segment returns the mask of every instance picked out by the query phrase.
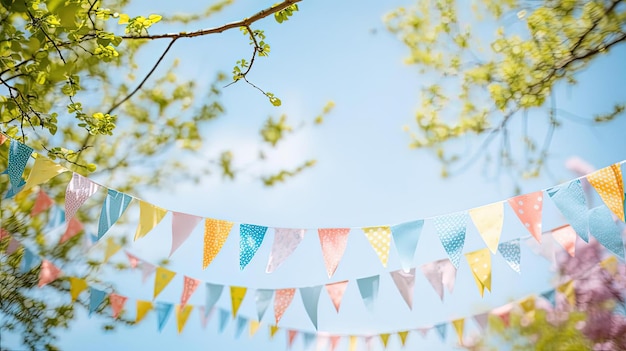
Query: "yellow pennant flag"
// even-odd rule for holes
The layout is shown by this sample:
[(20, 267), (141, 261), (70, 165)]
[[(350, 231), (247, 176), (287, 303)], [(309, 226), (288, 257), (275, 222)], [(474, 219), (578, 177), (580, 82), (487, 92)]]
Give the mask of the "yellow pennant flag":
[(464, 254), (465, 255), (471, 269), (473, 276), (478, 287), (482, 298), (484, 294), (484, 289), (491, 291), (491, 257), (488, 247), (483, 249)]
[(270, 339), (272, 339), (278, 331), (279, 329), (279, 327), (275, 325), (270, 325)]
[(220, 251), (224, 244), (233, 226), (233, 222), (223, 220), (211, 219), (206, 219), (205, 222), (204, 245), (203, 256), (203, 269), (206, 269)]
[(601, 169), (593, 173), (589, 174), (586, 178), (594, 188), (609, 209), (619, 218), (623, 221), (625, 220), (624, 207), (624, 187), (621, 169), (619, 164), (615, 164)]
[(260, 322), (255, 320), (250, 320), (249, 325), (249, 336), (252, 337), (255, 335), (258, 330), (260, 326)]
[(170, 282), (174, 277), (176, 273), (162, 267), (157, 267), (155, 276), (154, 285), (154, 294), (153, 298), (156, 298), (162, 291)]
[(568, 302), (571, 306), (575, 306), (576, 303), (576, 299), (574, 287), (574, 281), (572, 280), (558, 287), (557, 290), (559, 292), (566, 296)]
[(139, 323), (145, 316), (153, 307), (153, 304), (149, 301), (137, 300), (136, 303), (136, 318), (135, 323)]
[(520, 302), (519, 304), (523, 311), (525, 316), (529, 318), (534, 319), (535, 315), (535, 306), (536, 306), (535, 302), (535, 298), (534, 296), (530, 296)]
[(601, 267), (612, 275), (616, 274), (618, 270), (618, 260), (616, 256), (611, 256), (606, 259), (600, 262)]
[(369, 242), (381, 261), (381, 262), (385, 268), (389, 257), (389, 253), (391, 241), (391, 230), (389, 226), (384, 226), (380, 227), (366, 227), (362, 228)]
[(472, 209), (468, 211), (471, 218), (478, 231), (489, 249), (490, 249), (492, 253), (496, 254), (502, 230), (504, 218), (504, 206), (503, 202), (499, 202), (488, 205)]
[(353, 335), (352, 334), (349, 338), (349, 351), (356, 351), (357, 349), (357, 337)]
[(105, 249), (104, 260), (105, 263), (116, 253), (120, 250), (122, 246), (116, 242), (114, 238), (112, 236), (108, 236), (110, 237), (107, 237)]
[(82, 291), (86, 290), (88, 286), (86, 281), (83, 279), (75, 277), (70, 277), (70, 291), (72, 302), (74, 302), (78, 297)]
[(387, 347), (390, 335), (389, 333), (383, 333), (385, 334), (380, 334), (380, 337), (384, 347), (386, 349)]
[(27, 180), (21, 191), (25, 191), (34, 187), (38, 185), (46, 182), (61, 173), (68, 171), (69, 170), (62, 166), (55, 163), (49, 159), (40, 155), (37, 155), (35, 162)]
[(452, 324), (457, 334), (458, 338), (459, 345), (463, 345), (463, 337), (465, 320), (463, 318), (461, 319), (454, 320), (453, 319)]
[(232, 305), (232, 312), (233, 320), (236, 316), (239, 308), (246, 294), (248, 288), (244, 287), (231, 286), (230, 288)]
[(143, 237), (159, 224), (159, 223), (164, 217), (167, 213), (167, 210), (164, 209), (151, 204), (140, 200), (139, 202), (140, 210), (140, 219), (135, 235), (134, 240), (136, 240)]
[(402, 331), (397, 333), (400, 339), (402, 347), (403, 346), (405, 346), (409, 331)]
[(188, 319), (191, 313), (194, 305), (190, 305), (186, 304), (181, 310), (181, 305), (176, 305), (176, 313), (177, 325), (178, 333), (181, 334)]

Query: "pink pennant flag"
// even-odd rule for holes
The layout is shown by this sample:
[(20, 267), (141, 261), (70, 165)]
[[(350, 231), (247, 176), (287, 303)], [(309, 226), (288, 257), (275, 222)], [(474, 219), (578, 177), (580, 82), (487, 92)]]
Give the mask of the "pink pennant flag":
[(509, 319), (511, 310), (513, 309), (513, 305), (510, 303), (508, 304), (507, 304), (492, 310), (491, 314), (498, 316), (503, 322), (505, 326), (506, 327), (510, 326), (509, 325), (510, 320)]
[(421, 267), (422, 272), (440, 297), (443, 302), (444, 285), (450, 293), (453, 291), (456, 278), (456, 269), (449, 259), (442, 259), (442, 260), (431, 262), (426, 264)]
[(274, 240), (266, 269), (266, 273), (271, 273), (281, 265), (295, 250), (303, 239), (305, 231), (304, 229), (275, 228)]
[(432, 328), (433, 327), (424, 327), (422, 328), (418, 328), (417, 330), (421, 335), (422, 337), (426, 337), (428, 333)]
[(72, 218), (69, 222), (65, 232), (61, 238), (60, 239), (60, 244), (70, 239), (79, 233), (84, 229), (83, 225), (78, 219), (74, 218)]
[(277, 326), (284, 313), (291, 303), (294, 297), (296, 289), (294, 288), (289, 288), (287, 289), (280, 289), (276, 290), (274, 304), (274, 308), (276, 323)]
[(42, 287), (52, 282), (58, 278), (61, 274), (61, 270), (49, 261), (43, 258), (41, 265), (38, 287)]
[(196, 279), (188, 277), (189, 276), (184, 276), (184, 283), (183, 292), (182, 292), (180, 305), (181, 311), (186, 304), (188, 300), (195, 291), (200, 283), (200, 281)]
[(0, 145), (1, 145), (7, 140), (9, 139), (3, 134), (0, 134)]
[(155, 272), (156, 268), (156, 266), (155, 266), (150, 263), (143, 261), (142, 263), (141, 261), (142, 277), (142, 283), (146, 283), (145, 282), (150, 275)]
[(172, 211), (172, 244), (171, 251), (169, 255), (170, 256), (185, 242), (199, 222), (203, 219), (203, 218), (183, 213), (177, 212)]
[(19, 241), (12, 237), (11, 237), (8, 245), (6, 249), (6, 254), (9, 255), (10, 255), (17, 251), (17, 250), (21, 245)]
[(298, 332), (297, 330), (288, 330), (287, 333), (288, 331), (287, 337), (288, 335), (288, 340), (287, 344), (288, 348), (292, 348), (290, 347), (292, 346), (296, 336), (297, 336)]
[(485, 313), (480, 314), (476, 315), (473, 317), (476, 322), (480, 328), (482, 330), (486, 330), (487, 328), (489, 314), (485, 312)]
[(130, 267), (133, 269), (137, 268), (137, 267), (139, 263), (139, 258), (133, 255), (126, 251), (125, 253), (128, 259)]
[(109, 296), (109, 300), (112, 310), (114, 319), (117, 319), (119, 315), (123, 309), (125, 304), (127, 300), (127, 297), (113, 293), (112, 292)]
[(80, 206), (89, 198), (97, 192), (100, 186), (94, 183), (90, 180), (74, 172), (72, 178), (66, 189), (65, 202), (66, 221), (72, 219)]
[(216, 309), (211, 308), (208, 313), (205, 313), (205, 306), (201, 306), (200, 305), (199, 310), (201, 321), (201, 325), (203, 329), (205, 329), (208, 323), (215, 310)]
[(566, 225), (552, 230), (551, 233), (556, 242), (560, 244), (567, 252), (571, 257), (575, 257), (575, 247), (577, 235), (574, 229), (570, 225)]
[(339, 312), (340, 305), (344, 294), (348, 284), (348, 280), (334, 283), (326, 284), (326, 288), (329, 296), (337, 312)]
[(404, 272), (403, 270), (399, 270), (391, 272), (390, 273), (391, 276), (401, 295), (411, 310), (414, 292), (415, 278), (415, 268), (413, 268), (408, 272)]
[(340, 335), (331, 335), (330, 338), (330, 349), (331, 351), (335, 351), (340, 341), (341, 337)]
[(325, 229), (318, 229), (318, 232), (322, 250), (324, 260), (329, 278), (334, 274), (346, 248), (348, 236), (350, 232), (350, 228), (327, 228)]
[(53, 206), (54, 202), (44, 191), (40, 189), (30, 214), (32, 218), (33, 217), (46, 210)]
[(517, 196), (508, 200), (509, 204), (521, 222), (525, 227), (533, 236), (538, 242), (541, 242), (542, 236), (542, 215), (543, 191), (538, 191), (533, 193)]

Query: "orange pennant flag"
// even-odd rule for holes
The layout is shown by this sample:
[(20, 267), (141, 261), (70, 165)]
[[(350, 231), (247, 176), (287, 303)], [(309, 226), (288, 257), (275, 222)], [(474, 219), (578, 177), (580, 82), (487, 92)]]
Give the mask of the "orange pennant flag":
[(551, 233), (556, 242), (558, 242), (568, 253), (571, 257), (575, 257), (575, 247), (577, 235), (574, 229), (569, 225), (565, 225), (567, 226), (560, 227), (552, 230)]
[(601, 169), (591, 174), (587, 175), (587, 179), (594, 188), (609, 209), (619, 218), (624, 222), (625, 221), (624, 206), (624, 187), (621, 169), (619, 164), (615, 164)]
[(140, 219), (135, 235), (134, 240), (141, 238), (148, 234), (153, 228), (157, 226), (167, 213), (167, 210), (164, 209), (151, 204), (141, 200), (139, 201), (140, 211)]
[(291, 303), (295, 295), (295, 288), (290, 288), (288, 289), (279, 289), (275, 291), (274, 310), (275, 314), (276, 324), (278, 324), (284, 313)]
[(243, 287), (231, 286), (230, 289), (231, 294), (232, 312), (233, 320), (236, 316), (239, 308), (245, 296), (247, 291), (247, 287)]
[(386, 267), (388, 262), (390, 245), (391, 243), (391, 230), (389, 226), (383, 226), (381, 227), (366, 227), (362, 229), (365, 235), (369, 242), (381, 261), (382, 265)]
[(348, 236), (350, 232), (350, 228), (324, 228), (318, 230), (319, 237), (324, 260), (329, 278), (334, 274), (345, 251), (347, 243)]
[(52, 282), (58, 278), (61, 273), (61, 270), (49, 261), (43, 258), (41, 265), (39, 281), (38, 287), (42, 287)]
[(484, 294), (484, 289), (487, 288), (487, 290), (491, 291), (491, 257), (488, 247), (483, 249), (479, 250), (465, 254), (467, 260), (472, 272), (473, 276), (478, 287), (482, 298)]
[(509, 199), (508, 202), (521, 222), (537, 241), (541, 243), (542, 229), (542, 215), (543, 191), (538, 191), (533, 193), (522, 195)]
[(339, 312), (340, 305), (345, 291), (348, 284), (348, 280), (334, 283), (326, 284), (326, 288), (329, 296), (337, 312)]
[(54, 202), (44, 191), (40, 189), (30, 214), (32, 218), (33, 217), (42, 212), (48, 209), (53, 206)]
[(154, 293), (153, 298), (156, 298), (168, 284), (169, 284), (176, 274), (175, 272), (169, 270), (162, 267), (157, 267), (156, 272), (154, 284)]
[(190, 314), (191, 314), (193, 307), (192, 305), (185, 305), (184, 307), (180, 305), (176, 305), (175, 309), (177, 322), (177, 326), (178, 334), (181, 334), (188, 319)]
[(109, 301), (112, 309), (113, 319), (117, 319), (122, 311), (127, 300), (127, 297), (113, 293), (112, 292), (109, 296)]
[(63, 243), (68, 240), (70, 239), (79, 233), (84, 229), (83, 224), (75, 217), (74, 217), (70, 219), (65, 232), (61, 238), (59, 243)]
[(224, 244), (233, 226), (233, 222), (223, 220), (211, 219), (206, 219), (205, 224), (203, 262), (203, 269), (206, 269), (220, 251)]

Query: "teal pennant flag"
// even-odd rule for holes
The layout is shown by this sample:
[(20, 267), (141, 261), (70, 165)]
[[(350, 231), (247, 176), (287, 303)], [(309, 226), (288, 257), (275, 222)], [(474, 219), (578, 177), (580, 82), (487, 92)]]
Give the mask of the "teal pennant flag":
[(99, 222), (97, 239), (100, 239), (113, 225), (121, 216), (127, 208), (132, 199), (129, 195), (124, 194), (111, 189), (108, 189), (107, 197), (105, 199), (101, 211)]
[(445, 215), (434, 218), (433, 222), (442, 244), (450, 259), (455, 268), (459, 269), (460, 260), (465, 240), (466, 231), (467, 213), (465, 212), (458, 212), (451, 214)]
[(243, 270), (249, 263), (252, 259), (255, 254), (260, 247), (263, 241), (265, 234), (267, 230), (267, 227), (260, 226), (249, 224), (240, 224), (240, 269)]
[(402, 268), (406, 273), (413, 267), (413, 260), (418, 242), (420, 237), (424, 223), (423, 219), (391, 226), (391, 230), (396, 249), (397, 249), (401, 263)]
[(588, 207), (580, 180), (575, 180), (568, 183), (559, 185), (550, 189), (547, 191), (553, 202), (581, 239), (587, 242), (589, 241), (588, 232)]

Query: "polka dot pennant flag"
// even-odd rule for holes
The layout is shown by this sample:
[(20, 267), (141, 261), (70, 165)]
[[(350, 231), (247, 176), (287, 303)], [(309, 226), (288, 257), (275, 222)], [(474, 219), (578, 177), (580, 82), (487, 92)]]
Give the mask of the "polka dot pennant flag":
[(589, 221), (589, 226), (590, 232), (598, 241), (601, 244), (610, 251), (624, 260), (624, 244), (622, 240), (622, 233), (620, 229), (613, 220), (613, 217), (610, 209), (605, 206), (600, 206), (590, 210)]
[(42, 287), (52, 282), (58, 278), (62, 274), (61, 270), (49, 261), (43, 258), (41, 265), (39, 279), (38, 287)]
[(275, 228), (274, 239), (271, 251), (266, 269), (266, 273), (271, 273), (276, 269), (291, 255), (301, 242), (304, 236), (305, 230), (301, 229)]
[(483, 297), (485, 288), (491, 292), (491, 257), (488, 247), (483, 249), (464, 254), (467, 260), (474, 278), (479, 290), (481, 297)]
[(433, 222), (442, 244), (450, 259), (453, 265), (458, 269), (461, 255), (465, 240), (467, 215), (467, 212), (459, 212), (451, 214), (445, 215), (434, 218)]
[(572, 227), (568, 225), (551, 230), (551, 233), (556, 242), (560, 244), (567, 252), (571, 257), (575, 257), (575, 246), (577, 237), (576, 233)]
[(175, 309), (177, 322), (177, 330), (179, 334), (181, 334), (188, 319), (193, 309), (193, 305), (177, 305)]
[(343, 281), (334, 283), (326, 284), (326, 289), (331, 300), (337, 312), (339, 312), (341, 302), (349, 281)]
[(510, 267), (518, 273), (521, 273), (520, 265), (521, 261), (520, 238), (501, 243), (500, 243), (498, 247), (498, 251), (502, 256)]
[(267, 228), (267, 227), (249, 224), (240, 224), (240, 240), (239, 244), (240, 250), (240, 270), (243, 270), (250, 262), (262, 244)]
[(402, 269), (406, 272), (408, 272), (413, 264), (413, 260), (418, 242), (420, 237), (424, 222), (423, 220), (418, 220), (416, 221), (408, 222), (396, 225), (391, 227), (392, 236), (400, 259)]
[(403, 270), (399, 270), (390, 272), (391, 277), (399, 291), (405, 302), (406, 302), (410, 309), (412, 309), (412, 304), (414, 292), (415, 278), (415, 268), (413, 268), (408, 272), (404, 272)]
[(37, 157), (33, 166), (31, 170), (28, 178), (24, 186), (21, 190), (25, 191), (45, 182), (62, 173), (69, 170), (64, 167), (55, 163), (48, 158), (44, 157)]
[(578, 235), (580, 237), (586, 242), (588, 242), (588, 208), (583, 189), (580, 180), (577, 180), (551, 188), (547, 191), (552, 200), (565, 218), (574, 229)]
[(109, 302), (111, 306), (113, 318), (118, 318), (121, 312), (122, 311), (127, 300), (126, 296), (119, 295), (115, 293), (111, 293), (109, 296)]
[(287, 289), (277, 289), (275, 292), (274, 308), (275, 320), (277, 325), (285, 312), (291, 303), (294, 297), (296, 292), (295, 288), (289, 288)]
[(589, 182), (594, 188), (609, 209), (619, 218), (623, 221), (625, 220), (624, 213), (624, 186), (622, 176), (622, 172), (619, 164), (614, 164), (608, 167), (603, 168), (591, 174), (586, 177)]
[(537, 192), (526, 194), (511, 198), (507, 201), (523, 225), (538, 242), (541, 242), (542, 236), (542, 214), (543, 194), (542, 190)]
[(148, 301), (141, 300), (137, 300), (136, 303), (136, 316), (135, 323), (139, 323), (145, 316), (150, 310), (152, 310), (153, 306), (152, 302)]
[(341, 259), (345, 251), (350, 230), (349, 228), (326, 228), (318, 230), (319, 237), (325, 264), (329, 279), (334, 274)]
[(97, 237), (100, 239), (112, 227), (125, 211), (132, 200), (130, 196), (108, 188), (107, 196), (104, 201), (100, 214)]
[(233, 226), (233, 222), (208, 218), (205, 221), (204, 244), (203, 249), (203, 269), (206, 269), (221, 250)]
[(318, 304), (322, 286), (317, 286), (300, 288), (300, 293), (303, 303), (305, 309), (308, 315), (316, 330), (317, 330), (317, 325), (318, 317), (317, 319), (318, 311)]
[(504, 218), (504, 206), (503, 202), (498, 202), (492, 204), (472, 209), (468, 211), (473, 222), (484, 241), (491, 252), (496, 253), (502, 230)]
[(169, 318), (170, 317), (173, 306), (173, 304), (169, 303), (161, 302), (157, 302), (155, 308), (157, 312), (157, 318), (158, 330), (160, 333), (163, 329)]
[(65, 200), (65, 214), (68, 221), (75, 215), (79, 207), (89, 198), (99, 190), (100, 186), (94, 183), (90, 180), (74, 172), (72, 178), (66, 189)]
[(185, 242), (199, 222), (203, 219), (193, 215), (177, 212), (172, 212), (172, 243), (171, 250), (169, 256), (170, 256)]
[(156, 267), (156, 271), (154, 283), (154, 289), (153, 298), (156, 298), (168, 284), (169, 284), (176, 274), (176, 273), (165, 268), (158, 266), (160, 267)]
[(386, 268), (389, 256), (389, 252), (391, 240), (391, 231), (390, 227), (386, 226), (379, 227), (366, 227), (361, 229), (364, 231), (366, 237), (381, 261), (382, 265)]
[(373, 302), (377, 299), (379, 287), (379, 275), (368, 277), (365, 278), (357, 279), (357, 284), (360, 294), (365, 305), (370, 311), (373, 309)]
[(196, 279), (188, 277), (189, 276), (184, 276), (183, 289), (183, 291), (181, 296), (180, 307), (184, 307), (189, 299), (195, 291), (199, 285), (200, 281)]
[(5, 198), (10, 198), (14, 196), (18, 193), (20, 189), (25, 183), (22, 177), (24, 171), (31, 154), (33, 153), (33, 149), (26, 145), (12, 139), (11, 138), (9, 147), (8, 164), (7, 169), (0, 174), (6, 174), (9, 176), (9, 180), (11, 187), (5, 196)]
[(235, 318), (245, 296), (247, 291), (246, 287), (231, 286), (230, 289), (231, 296), (232, 314), (233, 319)]
[(138, 226), (136, 230), (134, 240), (141, 238), (148, 234), (152, 229), (158, 225), (165, 216), (167, 214), (167, 210), (164, 209), (143, 201), (139, 201), (140, 211), (140, 218)]
[(30, 214), (32, 218), (33, 217), (44, 211), (48, 210), (49, 209), (54, 205), (54, 201), (42, 190), (40, 189)]

